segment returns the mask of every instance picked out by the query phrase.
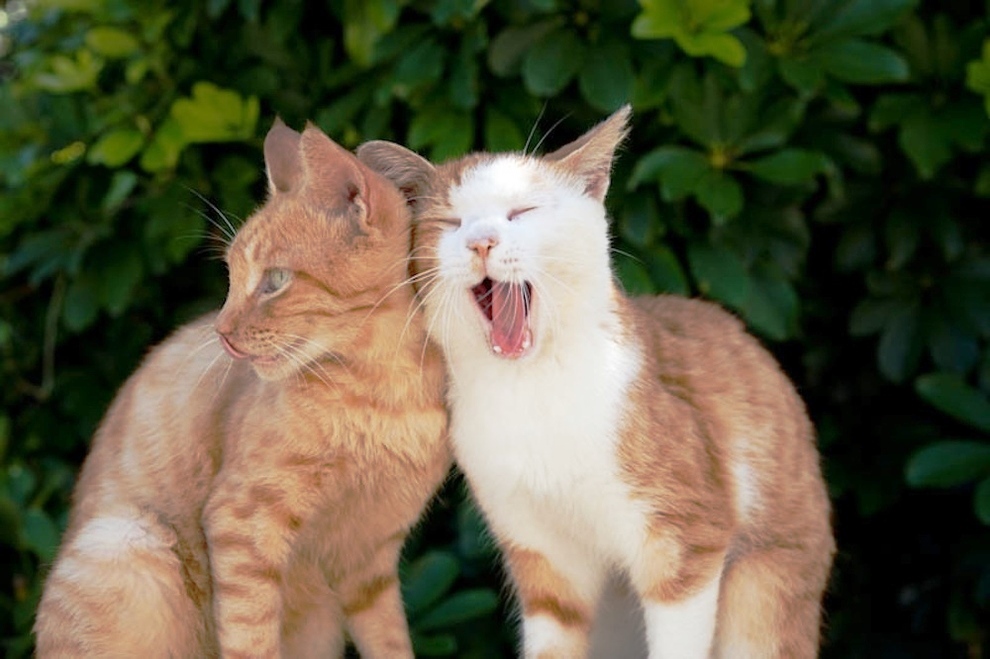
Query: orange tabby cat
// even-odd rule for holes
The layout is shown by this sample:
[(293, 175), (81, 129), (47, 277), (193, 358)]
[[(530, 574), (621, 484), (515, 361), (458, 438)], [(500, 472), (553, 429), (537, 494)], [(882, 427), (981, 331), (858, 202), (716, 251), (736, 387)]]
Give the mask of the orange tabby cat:
[(443, 367), (438, 353), (425, 346), (424, 328), (406, 279), (410, 216), (400, 192), (313, 126), (298, 134), (277, 120), (264, 142), (270, 197), (239, 231), (227, 252), (230, 289), (222, 310), (189, 324), (155, 349), (122, 388), (99, 429), (79, 479), (69, 529), (46, 583), (35, 626), (39, 657), (325, 657), (342, 655), (345, 627), (362, 655), (370, 657), (412, 657), (397, 577), (397, 562), (403, 541), (448, 470), (450, 460), (443, 403)]
[[(803, 659), (817, 655), (821, 600), (834, 552), (829, 503), (810, 421), (799, 395), (767, 351), (732, 316), (711, 303), (668, 296), (629, 299), (616, 285), (609, 263), (608, 223), (604, 205), (615, 148), (627, 133), (627, 107), (574, 142), (543, 158), (517, 154), (475, 154), (437, 167), (399, 145), (373, 141), (359, 148), (358, 156), (407, 191), (415, 212), (414, 256), (430, 332), (444, 349), (450, 378), (451, 434), (455, 456), (501, 547), (521, 605), (524, 654), (529, 657), (572, 659), (587, 655), (597, 606), (600, 620), (610, 617), (599, 601), (612, 579), (630, 584), (639, 602), (651, 659), (756, 658)], [(596, 656), (614, 659), (625, 648), (595, 645)]]

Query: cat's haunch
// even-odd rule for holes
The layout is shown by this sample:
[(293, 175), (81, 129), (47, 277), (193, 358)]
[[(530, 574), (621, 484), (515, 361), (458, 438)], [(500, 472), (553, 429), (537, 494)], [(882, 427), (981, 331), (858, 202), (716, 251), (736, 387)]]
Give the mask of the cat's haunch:
[[(451, 434), (456, 458), (501, 547), (521, 609), (524, 655), (529, 658), (634, 657), (685, 659), (810, 658), (818, 653), (821, 602), (835, 549), (830, 524), (830, 507), (811, 424), (798, 393), (772, 357), (736, 318), (711, 303), (669, 296), (629, 298), (618, 287), (610, 265), (608, 223), (604, 204), (615, 150), (628, 131), (629, 108), (625, 107), (572, 143), (546, 156), (511, 153), (478, 153), (437, 166), (399, 145), (376, 141), (360, 147), (357, 156), (403, 189), (414, 212), (413, 269), (431, 333), (444, 350), (450, 377)], [(645, 624), (645, 639), (614, 642), (599, 621), (623, 619), (610, 594), (632, 589), (631, 629)]]
[(153, 350), (120, 390), (100, 426), (76, 486), (68, 530), (45, 585), (35, 625), (38, 657), (342, 657), (346, 632), (364, 657), (413, 657), (398, 584), (397, 563), (402, 543), (449, 469), (443, 367), (438, 351), (429, 344), (407, 273), (411, 215), (397, 189), (311, 125), (300, 134), (276, 120), (264, 143), (270, 198), (240, 229), (226, 250), (230, 289), (222, 310), (190, 323)]

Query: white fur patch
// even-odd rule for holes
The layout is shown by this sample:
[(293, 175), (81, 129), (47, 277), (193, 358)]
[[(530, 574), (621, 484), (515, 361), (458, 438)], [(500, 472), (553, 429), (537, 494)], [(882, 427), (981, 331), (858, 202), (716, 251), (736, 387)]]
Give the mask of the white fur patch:
[(166, 546), (159, 537), (149, 531), (145, 525), (138, 518), (109, 516), (95, 518), (86, 523), (72, 541), (74, 547), (87, 556), (98, 559), (110, 559), (125, 554), (132, 549), (156, 549)]
[[(451, 379), (452, 436), (456, 457), (496, 535), (516, 546), (541, 553), (587, 604), (597, 601), (608, 573), (635, 564), (647, 538), (647, 505), (633, 497), (618, 460), (619, 430), (630, 387), (642, 368), (641, 347), (623, 342), (624, 332), (615, 306), (605, 209), (574, 180), (531, 159), (507, 155), (467, 171), (449, 194), (450, 212), (460, 220), (460, 227), (447, 229), (438, 241), (439, 276), (425, 303), (430, 331), (445, 351)], [(486, 276), (499, 280), (532, 283), (533, 295), (529, 318), (534, 347), (519, 359), (505, 359), (492, 352), (482, 317), (470, 289)], [(562, 632), (554, 620), (539, 616), (523, 621), (527, 656), (534, 656)], [(492, 245), (483, 259), (469, 247), (469, 240), (483, 236)]]
[(548, 652), (566, 645), (567, 630), (563, 627), (552, 617), (545, 615), (525, 616), (523, 623), (524, 656), (528, 659), (538, 657), (544, 652)]
[(752, 468), (747, 462), (737, 461), (732, 464), (732, 470), (735, 488), (737, 515), (743, 520), (747, 519), (750, 512), (758, 503), (759, 495), (758, 482)]
[(645, 606), (645, 616), (650, 659), (707, 659), (711, 651), (716, 623), (720, 578), (715, 578), (699, 592), (678, 602), (670, 603), (647, 602)]

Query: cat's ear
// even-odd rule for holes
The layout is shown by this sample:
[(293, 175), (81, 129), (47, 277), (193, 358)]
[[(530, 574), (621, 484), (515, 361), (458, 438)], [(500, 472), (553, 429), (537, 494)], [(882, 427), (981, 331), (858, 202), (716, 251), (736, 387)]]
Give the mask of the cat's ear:
[(310, 194), (323, 204), (332, 203), (335, 212), (348, 218), (358, 233), (367, 234), (372, 229), (374, 214), (372, 210), (372, 192), (369, 185), (369, 173), (354, 154), (336, 143), (312, 123), (308, 123), (301, 136), (302, 161), (306, 183), (304, 194)]
[(356, 152), (359, 159), (371, 169), (392, 182), (404, 195), (409, 205), (414, 206), (418, 198), (427, 192), (430, 182), (435, 174), (435, 167), (427, 160), (407, 148), (391, 142), (377, 140), (367, 142), (359, 146)]
[(300, 147), (301, 134), (287, 126), (280, 118), (276, 117), (273, 125), (266, 136), (264, 143), (264, 155), (270, 195), (282, 192), (288, 192), (301, 186), (303, 179), (303, 170)]
[(544, 159), (557, 162), (583, 179), (586, 187), (586, 193), (599, 201), (604, 201), (610, 182), (610, 173), (616, 149), (629, 132), (628, 122), (631, 114), (631, 107), (627, 104), (590, 130), (576, 140), (545, 156)]

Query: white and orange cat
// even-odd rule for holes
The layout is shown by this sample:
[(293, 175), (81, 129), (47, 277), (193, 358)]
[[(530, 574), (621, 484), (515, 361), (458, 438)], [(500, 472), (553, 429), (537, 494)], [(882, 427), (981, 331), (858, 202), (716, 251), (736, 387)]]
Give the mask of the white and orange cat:
[(35, 625), (38, 657), (234, 658), (249, 657), (330, 657), (343, 655), (346, 631), (363, 656), (388, 658), (413, 656), (396, 573), (402, 541), (447, 473), (451, 461), (443, 400), (444, 374), (440, 352), (425, 346), (425, 327), (407, 279), (411, 215), (395, 187), (311, 125), (300, 135), (277, 120), (264, 142), (270, 197), (239, 231), (226, 253), (230, 289), (223, 309), (185, 326), (152, 352), (121, 389), (98, 430), (75, 491), (69, 527), (46, 582)]
[[(628, 583), (641, 606), (649, 657), (656, 659), (814, 658), (819, 647), (821, 603), (834, 552), (829, 503), (811, 424), (799, 395), (769, 353), (745, 331), (740, 321), (711, 303), (668, 296), (629, 298), (620, 291), (610, 270), (608, 224), (604, 204), (615, 150), (627, 132), (628, 106), (567, 146), (544, 157), (478, 153), (437, 167), (399, 145), (374, 141), (360, 147), (357, 156), (405, 190), (414, 209), (414, 259), (430, 333), (444, 349), (450, 378), (451, 433), (455, 456), (503, 552), (520, 605), (525, 657), (573, 659), (587, 655), (598, 602), (607, 583)], [(619, 657), (620, 648), (595, 646), (597, 657)]]

